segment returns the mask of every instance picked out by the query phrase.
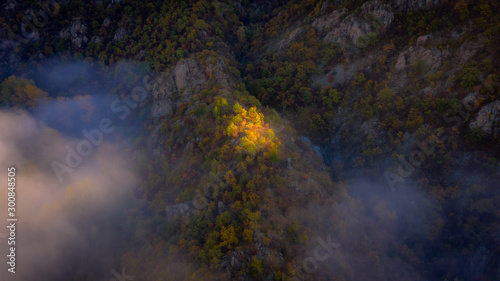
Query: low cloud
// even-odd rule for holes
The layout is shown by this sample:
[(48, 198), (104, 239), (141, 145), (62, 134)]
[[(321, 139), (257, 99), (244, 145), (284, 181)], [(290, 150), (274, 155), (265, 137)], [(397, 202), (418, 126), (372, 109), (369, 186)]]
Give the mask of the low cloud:
[[(0, 276), (2, 280), (67, 280), (77, 275), (82, 279), (92, 279), (92, 274), (96, 275), (109, 273), (116, 265), (116, 260), (120, 258), (120, 253), (115, 250), (119, 247), (120, 224), (131, 199), (131, 191), (138, 183), (138, 179), (131, 164), (130, 156), (126, 151), (130, 144), (125, 140), (115, 139), (111, 142), (105, 139), (94, 150), (72, 173), (67, 174), (63, 182), (59, 181), (51, 166), (54, 159), (63, 158), (67, 153), (66, 146), (74, 146), (85, 137), (68, 137), (57, 130), (49, 127), (42, 121), (36, 120), (30, 113), (20, 110), (12, 111), (0, 111), (0, 129), (2, 133), (0, 137), (0, 180), (6, 188), (7, 178), (7, 167), (14, 166), (16, 170), (16, 213), (18, 220), (16, 227), (16, 274), (7, 272), (6, 258), (8, 247), (6, 239), (0, 240), (1, 257)], [(0, 194), (0, 210), (4, 215), (1, 233), (7, 233), (7, 189), (3, 188)]]

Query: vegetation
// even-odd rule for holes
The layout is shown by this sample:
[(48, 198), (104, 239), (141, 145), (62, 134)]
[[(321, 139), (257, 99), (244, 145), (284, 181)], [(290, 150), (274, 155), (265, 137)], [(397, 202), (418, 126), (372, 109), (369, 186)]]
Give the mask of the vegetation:
[[(454, 174), (456, 169), (477, 168), (479, 178), (498, 177), (500, 137), (470, 125), (480, 107), (498, 101), (499, 59), (497, 52), (500, 36), (499, 4), (492, 0), (446, 1), (438, 8), (396, 14), (390, 28), (366, 33), (356, 42), (328, 42), (311, 22), (341, 7), (360, 15), (363, 0), (326, 4), (322, 1), (274, 1), (270, 3), (222, 1), (127, 1), (117, 4), (98, 4), (94, 1), (73, 1), (60, 7), (58, 15), (43, 30), (64, 30), (79, 20), (85, 25), (88, 42), (80, 46), (54, 32), (45, 32), (39, 42), (19, 45), (19, 53), (26, 59), (41, 55), (65, 60), (82, 59), (103, 68), (128, 60), (146, 61), (155, 72), (170, 71), (181, 59), (194, 58), (201, 66), (214, 70), (219, 58), (236, 78), (233, 86), (214, 83), (217, 71), (207, 73), (210, 82), (181, 102), (167, 115), (148, 120), (148, 132), (134, 144), (135, 160), (144, 179), (136, 192), (142, 200), (138, 207), (132, 207), (125, 226), (142, 231), (130, 234), (131, 244), (120, 254), (122, 266), (141, 273), (141, 280), (156, 280), (170, 276), (176, 280), (220, 280), (221, 273), (226, 279), (288, 280), (297, 275), (315, 234), (324, 233), (322, 218), (298, 214), (312, 206), (334, 205), (325, 217), (338, 241), (378, 267), (388, 257), (407, 265), (427, 278), (443, 280), (463, 276), (462, 268), (480, 244), (498, 233), (500, 195), (483, 182), (463, 181), (463, 175)], [(344, 187), (353, 169), (367, 175), (367, 181), (378, 182), (393, 159), (397, 168), (402, 159), (417, 168), (407, 177), (423, 195), (422, 204), (430, 207), (422, 214), (400, 214), (395, 206), (377, 196), (356, 198), (356, 191), (348, 194)], [(5, 107), (23, 107), (31, 110), (49, 94), (35, 86), (34, 80), (7, 76), (0, 85), (0, 104)], [(395, 68), (399, 55), (410, 48), (455, 53), (466, 53), (467, 42), (483, 44), (459, 67), (455, 61), (440, 61), (437, 67), (421, 57), (407, 62), (410, 66), (399, 71)], [(320, 268), (305, 277), (311, 280), (353, 280), (367, 272), (346, 252), (338, 252), (334, 269)], [(21, 11), (37, 1), (23, 1), (17, 13), (0, 18), (4, 37), (12, 39), (20, 32)], [(183, 203), (189, 205), (189, 215), (165, 219), (165, 207)], [(149, 153), (146, 139), (158, 128), (159, 157), (142, 157)], [(299, 138), (307, 134), (321, 149), (329, 168), (325, 170), (313, 148)], [(441, 39), (417, 47), (418, 37), (429, 34)], [(381, 238), (366, 239), (380, 233), (385, 237), (399, 239), (394, 243), (377, 243)], [(475, 108), (471, 111), (463, 101), (472, 96)], [(409, 210), (418, 211), (415, 202), (401, 195), (410, 204)], [(179, 260), (189, 269), (175, 271)], [(460, 34), (453, 41), (441, 33)], [(352, 221), (359, 219), (365, 227), (356, 228)], [(432, 153), (426, 153), (421, 144), (432, 146)], [(423, 161), (417, 160), (415, 150), (425, 156)], [(374, 280), (392, 279), (372, 274)], [(416, 229), (415, 222), (421, 220), (423, 228)], [(20, 72), (27, 67), (21, 63), (16, 70)], [(483, 279), (493, 276), (490, 268)]]
[(41, 100), (48, 97), (48, 94), (35, 86), (35, 84), (33, 80), (18, 78), (15, 76), (10, 76), (3, 81), (0, 85), (0, 105), (8, 107), (23, 107), (33, 109), (36, 105)]

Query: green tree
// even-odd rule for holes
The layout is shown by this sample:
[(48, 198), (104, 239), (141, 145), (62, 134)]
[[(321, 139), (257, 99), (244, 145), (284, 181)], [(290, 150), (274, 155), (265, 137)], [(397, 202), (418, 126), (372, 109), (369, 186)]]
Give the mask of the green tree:
[(47, 98), (48, 94), (35, 86), (35, 84), (33, 80), (26, 79), (22, 78), (18, 78), (15, 76), (10, 76), (3, 81), (0, 85), (0, 103), (9, 107), (12, 106), (20, 106), (32, 109), (36, 106), (37, 102), (41, 99)]
[(220, 233), (221, 239), (219, 246), (224, 247), (230, 249), (235, 245), (238, 243), (238, 239), (236, 235), (236, 231), (232, 225), (228, 226), (229, 227), (222, 226)]
[(260, 260), (255, 257), (253, 257), (252, 261), (250, 264), (250, 272), (253, 277), (256, 278), (261, 274), (263, 269), (263, 265), (262, 260)]
[(385, 89), (380, 90), (377, 94), (377, 101), (381, 103), (383, 107), (384, 106), (390, 106), (395, 98), (395, 95), (393, 91), (387, 87), (383, 88)]

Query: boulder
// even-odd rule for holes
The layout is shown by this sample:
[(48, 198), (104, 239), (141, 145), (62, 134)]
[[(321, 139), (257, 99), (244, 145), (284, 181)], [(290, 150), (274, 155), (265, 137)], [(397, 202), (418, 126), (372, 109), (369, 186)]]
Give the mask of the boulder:
[(196, 93), (210, 86), (211, 83), (226, 86), (234, 83), (234, 79), (222, 57), (218, 57), (215, 62), (202, 65), (198, 60), (193, 57), (179, 61), (170, 71), (158, 76), (153, 85), (153, 96), (152, 117), (159, 117), (168, 114), (178, 107), (181, 102), (188, 102), (190, 97)]
[(479, 111), (475, 119), (470, 123), (469, 128), (478, 128), (482, 130), (488, 134), (493, 134), (495, 137), (499, 135), (500, 131), (499, 127), (500, 121), (500, 100), (495, 101), (490, 103), (482, 107)]
[(70, 27), (64, 29), (59, 32), (59, 36), (61, 39), (65, 39), (70, 38), (71, 41), (74, 46), (78, 48), (82, 48), (88, 41), (88, 39), (85, 35), (87, 30), (86, 26), (82, 23), (81, 23), (80, 19), (75, 19), (71, 25)]
[(128, 35), (129, 31), (126, 29), (122, 27), (120, 27), (115, 34), (113, 38), (115, 42), (116, 41), (120, 41), (124, 40), (127, 35)]
[(194, 210), (189, 204), (185, 203), (179, 203), (181, 204), (176, 204), (171, 206), (167, 206), (166, 209), (166, 213), (167, 221), (170, 222), (174, 219), (181, 216), (184, 218), (186, 218), (191, 215), (191, 214)]
[(102, 25), (105, 27), (108, 27), (110, 25), (111, 21), (108, 17), (106, 18), (105, 18)]
[(417, 40), (417, 47), (412, 47), (400, 53), (396, 61), (395, 66), (396, 70), (402, 70), (410, 66), (415, 66), (423, 63), (425, 67), (429, 67), (431, 69), (435, 71), (440, 67), (442, 62), (443, 52), (437, 48), (429, 48), (424, 47), (424, 44), (428, 44), (428, 38), (422, 38), (419, 43)]
[(316, 19), (311, 25), (321, 33), (325, 33), (323, 40), (330, 42), (336, 42), (343, 46), (347, 43), (350, 42), (359, 47), (363, 47), (360, 41), (361, 38), (368, 36), (372, 34), (378, 35), (390, 25), (394, 19), (394, 15), (390, 6), (380, 1), (369, 1), (362, 5), (360, 13), (351, 13), (346, 9), (338, 9), (327, 15)]

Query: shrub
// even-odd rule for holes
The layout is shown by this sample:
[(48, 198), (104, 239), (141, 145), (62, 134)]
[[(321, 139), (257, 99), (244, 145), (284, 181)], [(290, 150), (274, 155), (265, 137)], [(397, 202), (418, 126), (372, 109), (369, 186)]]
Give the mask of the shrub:
[(479, 143), (485, 136), (486, 134), (482, 129), (478, 128), (472, 128), (467, 132), (466, 137), (466, 139), (475, 144)]
[(262, 261), (258, 259), (255, 257), (253, 257), (252, 261), (250, 264), (250, 272), (253, 277), (257, 277), (262, 273), (263, 265)]
[(357, 42), (357, 46), (361, 48), (366, 48), (371, 46), (375, 46), (377, 44), (378, 40), (377, 34), (375, 32), (371, 32), (364, 36), (362, 36), (360, 37)]
[(478, 78), (481, 74), (481, 72), (475, 66), (471, 64), (466, 64), (462, 69), (459, 77), (461, 81), (460, 80), (460, 85), (462, 88), (469, 89), (479, 83), (479, 79)]
[(199, 104), (194, 110), (194, 115), (199, 117), (200, 116), (204, 115), (208, 112), (208, 108), (207, 104), (203, 103), (201, 104)]
[(378, 92), (377, 95), (377, 101), (381, 103), (382, 103), (383, 106), (387, 106), (390, 105), (393, 100), (394, 100), (395, 96), (394, 92), (390, 89), (386, 87)]

